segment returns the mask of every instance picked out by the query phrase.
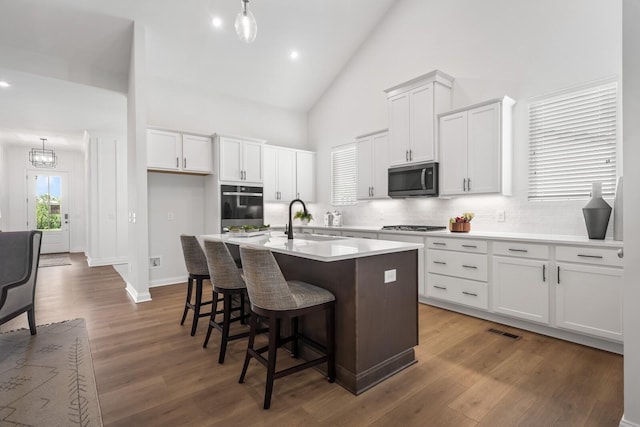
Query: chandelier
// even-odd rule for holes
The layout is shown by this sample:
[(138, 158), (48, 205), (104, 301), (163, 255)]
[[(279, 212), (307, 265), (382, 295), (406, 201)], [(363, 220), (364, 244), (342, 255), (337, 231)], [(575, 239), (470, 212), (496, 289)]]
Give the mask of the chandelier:
[(46, 138), (39, 138), (42, 142), (42, 149), (38, 148), (32, 148), (29, 153), (29, 160), (31, 164), (35, 167), (48, 168), (55, 168), (57, 164), (57, 157), (53, 149), (45, 149), (45, 144)]
[(251, 11), (248, 10), (248, 6), (249, 0), (242, 0), (242, 10), (238, 14), (236, 18), (235, 24), (235, 28), (237, 33), (240, 40), (246, 43), (250, 43), (254, 41), (256, 37), (257, 33), (257, 24), (254, 16)]

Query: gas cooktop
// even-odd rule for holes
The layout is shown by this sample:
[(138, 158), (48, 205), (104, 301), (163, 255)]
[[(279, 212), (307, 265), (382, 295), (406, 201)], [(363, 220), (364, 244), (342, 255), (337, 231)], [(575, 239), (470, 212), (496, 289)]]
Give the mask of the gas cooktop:
[(441, 226), (419, 225), (391, 225), (389, 226), (383, 226), (381, 230), (407, 231), (411, 231), (424, 232), (442, 230), (446, 229), (446, 226)]

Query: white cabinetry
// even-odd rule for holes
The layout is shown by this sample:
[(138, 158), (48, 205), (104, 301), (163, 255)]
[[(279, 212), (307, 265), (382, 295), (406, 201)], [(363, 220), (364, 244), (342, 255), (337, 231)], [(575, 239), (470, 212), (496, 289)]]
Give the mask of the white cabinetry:
[(388, 168), (389, 164), (388, 155), (388, 131), (383, 131), (365, 135), (358, 137), (356, 141), (357, 151), (357, 199), (362, 200), (367, 199), (384, 198), (388, 198)]
[(488, 310), (488, 273), (487, 242), (476, 240), (431, 238), (427, 237), (427, 277), (426, 296), (465, 305), (484, 310)]
[(450, 195), (496, 193), (511, 195), (511, 149), (512, 109), (515, 102), (508, 97), (491, 101), (439, 115), (440, 184), (440, 195)]
[(436, 137), (437, 122), (435, 117), (440, 113), (446, 111), (451, 108), (451, 89), (453, 77), (437, 70), (386, 90), (389, 105), (389, 165), (393, 166), (438, 160)]
[(264, 157), (264, 202), (283, 201), (289, 201), (295, 198), (296, 172), (295, 161), (296, 163), (296, 152), (290, 149), (266, 145), (265, 144), (263, 153)]
[(263, 147), (264, 141), (245, 138), (233, 137), (218, 135), (216, 139), (218, 150), (218, 161), (219, 180), (233, 183), (248, 184), (259, 184), (263, 182)]
[(493, 310), (499, 313), (531, 321), (545, 324), (549, 324), (549, 281), (549, 249), (547, 245), (532, 244), (517, 242), (493, 242), (492, 292)]
[(147, 129), (147, 169), (179, 172), (210, 174), (212, 171), (212, 146), (211, 139), (208, 137), (151, 129)]
[(311, 202), (315, 201), (315, 153), (306, 151), (296, 150), (296, 197), (306, 202)]
[(617, 257), (618, 250), (606, 248), (585, 248), (569, 246), (558, 246), (556, 254), (557, 263), (556, 280), (556, 318), (558, 327), (572, 330), (622, 342), (623, 336), (622, 321), (623, 283), (622, 259)]

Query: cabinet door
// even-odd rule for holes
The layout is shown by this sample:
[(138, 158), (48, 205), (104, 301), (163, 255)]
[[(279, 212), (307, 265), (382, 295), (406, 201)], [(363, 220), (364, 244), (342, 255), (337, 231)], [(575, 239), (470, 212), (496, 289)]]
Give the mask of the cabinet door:
[(471, 193), (495, 193), (501, 191), (501, 145), (500, 122), (500, 104), (496, 103), (469, 110), (467, 114), (467, 133), (468, 137), (467, 146), (467, 162), (468, 178), (467, 190)]
[(433, 84), (429, 85), (415, 89), (411, 91), (410, 110), (410, 128), (411, 132), (410, 143), (410, 161), (414, 162), (435, 161), (434, 117)]
[(286, 201), (290, 201), (295, 198), (296, 188), (296, 159), (294, 150), (286, 149), (278, 149), (278, 182), (279, 200)]
[(496, 312), (539, 323), (548, 324), (549, 320), (549, 276), (548, 263), (544, 261), (493, 256), (493, 279), (492, 283), (493, 299), (493, 308)]
[(390, 110), (389, 115), (389, 133), (390, 137), (389, 152), (389, 165), (400, 165), (405, 164), (409, 161), (408, 156), (409, 143), (411, 135), (410, 128), (410, 93), (403, 93), (389, 99), (389, 106)]
[(263, 179), (262, 162), (262, 156), (263, 144), (261, 143), (249, 141), (244, 141), (242, 154), (244, 177), (244, 181), (251, 183), (262, 183)]
[(182, 169), (185, 171), (201, 172), (206, 173), (211, 173), (213, 160), (212, 155), (212, 146), (210, 138), (191, 135), (183, 135), (182, 138), (183, 143), (182, 156)]
[(279, 201), (278, 176), (278, 157), (277, 159), (278, 151), (277, 147), (267, 146), (263, 146), (263, 166), (264, 170), (263, 191), (264, 202), (274, 202)]
[(182, 135), (178, 133), (147, 129), (147, 168), (169, 170), (180, 170), (182, 153)]
[(311, 202), (315, 201), (315, 154), (313, 153), (298, 151), (296, 154), (296, 196), (306, 202)]
[(219, 179), (223, 181), (242, 181), (242, 149), (243, 141), (239, 139), (224, 137), (220, 137), (219, 143), (220, 155), (220, 175)]
[(371, 187), (372, 187), (372, 183), (371, 179), (373, 171), (373, 142), (371, 137), (367, 137), (356, 141), (357, 145), (356, 152), (357, 152), (356, 181), (356, 197), (360, 200), (372, 198)]
[(603, 267), (594, 267), (586, 265), (558, 263), (556, 282), (556, 310), (557, 326), (622, 342), (623, 337), (622, 322), (622, 270), (617, 268)]
[(388, 169), (389, 165), (388, 150), (388, 133), (375, 134), (372, 139), (373, 155), (373, 169), (371, 173), (372, 196), (376, 198), (388, 198)]
[(466, 190), (467, 166), (467, 115), (466, 111), (446, 116), (440, 118), (439, 127), (440, 138), (439, 139), (440, 163), (440, 195), (448, 195), (465, 194)]

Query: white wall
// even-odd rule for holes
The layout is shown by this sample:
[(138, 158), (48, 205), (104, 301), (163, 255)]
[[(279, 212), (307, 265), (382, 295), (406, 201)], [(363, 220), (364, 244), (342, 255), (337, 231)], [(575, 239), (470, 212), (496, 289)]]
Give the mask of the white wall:
[[(388, 127), (387, 104), (383, 90), (435, 69), (439, 69), (455, 77), (451, 107), (456, 108), (507, 95), (518, 101), (514, 110), (514, 193), (512, 197), (486, 196), (462, 197), (450, 200), (429, 199), (360, 203), (355, 207), (343, 208), (345, 224), (428, 223), (445, 224), (449, 217), (468, 211), (475, 211), (474, 227), (479, 230), (512, 231), (536, 231), (541, 233), (586, 234), (581, 208), (587, 201), (528, 203), (527, 198), (527, 98), (610, 76), (620, 76), (622, 67), (621, 36), (621, 0), (545, 0), (528, 2), (507, 0), (461, 0), (451, 1), (399, 0), (309, 113), (308, 121), (310, 145), (317, 150), (319, 214), (330, 208), (330, 147), (355, 140), (355, 136)], [(506, 222), (495, 222), (496, 209), (506, 210)]]
[[(85, 184), (84, 155), (78, 151), (69, 151), (55, 150), (58, 157), (58, 164), (54, 171), (67, 172), (69, 180), (68, 185), (70, 196), (69, 214), (70, 248), (70, 252), (83, 252), (85, 248), (86, 227), (85, 222)], [(7, 212), (3, 211), (3, 219), (5, 226), (5, 231), (25, 230), (27, 219), (27, 206), (26, 202), (27, 192), (26, 175), (28, 170), (41, 170), (30, 165), (28, 158), (29, 148), (23, 146), (9, 145), (6, 148), (7, 182), (12, 184), (7, 186)]]
[(637, 162), (640, 157), (640, 123), (638, 119), (640, 115), (640, 28), (637, 23), (640, 18), (640, 3), (636, 0), (624, 0), (623, 42), (624, 50), (623, 88), (625, 169), (624, 212), (624, 243), (624, 320), (624, 416), (622, 426), (640, 426), (640, 353), (640, 311), (637, 306), (640, 296), (640, 287), (637, 282), (640, 275), (640, 222), (637, 217), (637, 213), (640, 209), (640, 199), (634, 185), (640, 181), (640, 170), (637, 166)]

